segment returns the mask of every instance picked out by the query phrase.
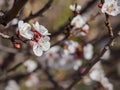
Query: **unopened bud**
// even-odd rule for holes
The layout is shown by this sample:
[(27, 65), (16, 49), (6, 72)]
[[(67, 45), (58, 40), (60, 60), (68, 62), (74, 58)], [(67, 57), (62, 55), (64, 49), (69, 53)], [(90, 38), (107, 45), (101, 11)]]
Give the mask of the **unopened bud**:
[(21, 47), (21, 44), (17, 42), (13, 42), (14, 47), (18, 49), (22, 48)]
[(102, 5), (101, 3), (97, 5), (99, 6), (97, 7), (102, 8), (103, 4)]

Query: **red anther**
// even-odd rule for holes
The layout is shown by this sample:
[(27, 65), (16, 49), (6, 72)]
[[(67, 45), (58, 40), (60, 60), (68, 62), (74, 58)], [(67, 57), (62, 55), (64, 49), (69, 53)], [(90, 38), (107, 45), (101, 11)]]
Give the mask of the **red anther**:
[(97, 5), (99, 6), (97, 7), (102, 8), (103, 4), (102, 5), (101, 3)]
[(42, 36), (43, 35), (36, 30), (33, 30), (34, 36), (34, 41), (36, 42), (40, 41), (39, 40)]

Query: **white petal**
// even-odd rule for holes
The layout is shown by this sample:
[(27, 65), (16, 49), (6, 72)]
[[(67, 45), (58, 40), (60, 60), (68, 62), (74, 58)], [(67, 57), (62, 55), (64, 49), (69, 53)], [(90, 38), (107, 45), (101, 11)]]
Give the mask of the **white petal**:
[(49, 35), (51, 34), (47, 32), (49, 31), (42, 25), (39, 25), (39, 23), (37, 21), (34, 25), (33, 23), (33, 26), (37, 31), (43, 35)]
[(18, 29), (21, 36), (27, 39), (32, 39), (33, 37), (33, 33), (32, 33), (30, 24), (26, 23), (22, 22), (24, 21), (19, 21), (18, 24)]
[(33, 47), (33, 51), (36, 56), (41, 56), (43, 53), (42, 49), (39, 45), (38, 43), (34, 43)]
[(90, 60), (92, 58), (93, 54), (93, 48), (92, 44), (86, 44), (88, 45), (84, 46), (83, 50), (84, 58), (88, 60)]
[(50, 42), (46, 42), (44, 43), (43, 44), (42, 49), (43, 51), (47, 51), (50, 47)]
[(39, 23), (37, 21), (34, 25), (33, 23), (33, 27), (35, 28), (35, 30), (39, 31)]
[(106, 13), (110, 15), (115, 16), (119, 14), (120, 13), (120, 9), (119, 0), (105, 0), (105, 1), (102, 7), (101, 11), (104, 13)]

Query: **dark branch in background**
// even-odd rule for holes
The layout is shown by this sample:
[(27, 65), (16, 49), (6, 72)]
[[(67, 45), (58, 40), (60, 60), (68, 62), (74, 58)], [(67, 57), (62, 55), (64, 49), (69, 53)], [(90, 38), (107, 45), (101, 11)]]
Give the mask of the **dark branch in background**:
[(20, 10), (25, 4), (28, 0), (18, 0), (14, 3), (14, 7), (13, 5), (12, 9), (5, 13), (5, 15), (1, 16), (0, 19), (0, 24), (7, 25), (8, 22), (12, 20), (12, 19), (16, 17), (16, 16)]
[(51, 5), (54, 0), (48, 0), (47, 4), (41, 9), (36, 13), (32, 15), (32, 14), (28, 17), (23, 20), (26, 21), (26, 22), (32, 19), (41, 15), (50, 8)]

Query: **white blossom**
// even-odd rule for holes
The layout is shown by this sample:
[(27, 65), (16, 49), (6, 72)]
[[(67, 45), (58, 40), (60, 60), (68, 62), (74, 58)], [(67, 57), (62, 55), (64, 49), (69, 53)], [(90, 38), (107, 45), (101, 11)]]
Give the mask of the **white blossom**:
[(109, 90), (113, 90), (113, 85), (109, 82), (108, 78), (104, 77), (101, 79), (101, 83), (103, 86), (104, 87)]
[(93, 45), (92, 44), (88, 44), (84, 46), (83, 49), (83, 54), (85, 59), (90, 60), (92, 58), (93, 54)]
[(79, 68), (82, 64), (82, 60), (75, 60), (74, 63), (73, 69), (76, 70), (80, 69)]
[(43, 51), (47, 51), (50, 47), (50, 41), (49, 43), (50, 38), (47, 36), (43, 37), (41, 37), (38, 42), (34, 42), (33, 48), (33, 52), (34, 52), (36, 56), (41, 56), (43, 53)]
[(18, 28), (19, 34), (23, 37), (27, 39), (32, 39), (33, 37), (33, 32), (31, 30), (31, 25), (27, 23), (22, 22), (24, 21), (19, 21), (18, 24)]
[(103, 3), (102, 9), (101, 9), (103, 13), (106, 13), (110, 15), (115, 16), (119, 14), (120, 12), (120, 0), (105, 0), (104, 5)]
[(35, 61), (31, 60), (28, 60), (24, 62), (24, 66), (27, 68), (27, 72), (31, 72), (35, 70), (37, 67), (37, 63)]
[(76, 49), (79, 45), (77, 42), (70, 40), (69, 41), (65, 41), (65, 45), (66, 44), (68, 48), (67, 49), (69, 53), (75, 53)]
[(81, 15), (78, 15), (74, 17), (71, 22), (71, 25), (75, 27), (76, 28), (81, 28), (85, 23), (85, 21)]
[(79, 5), (77, 5), (73, 4), (75, 5), (70, 5), (69, 9), (70, 7), (70, 10), (75, 11), (80, 11), (81, 10), (81, 6)]
[(33, 23), (33, 28), (31, 28), (31, 25), (27, 23), (22, 22), (24, 21), (19, 21), (18, 24), (18, 30), (20, 35), (27, 39), (31, 39), (31, 45), (33, 45), (33, 52), (34, 52), (36, 56), (41, 56), (43, 53), (43, 51), (47, 51), (50, 47), (50, 41), (49, 43), (50, 39), (48, 35), (50, 35), (50, 33), (48, 33), (48, 31), (45, 27), (41, 25), (37, 22), (34, 24)]
[(20, 90), (20, 88), (16, 81), (14, 80), (10, 80), (9, 79), (8, 84), (5, 88), (5, 90)]
[(89, 24), (88, 26), (87, 24), (83, 26), (82, 30), (78, 33), (77, 32), (76, 36), (86, 36), (88, 34), (89, 30)]
[(113, 90), (113, 86), (109, 81), (107, 77), (106, 77), (101, 64), (99, 61), (98, 63), (96, 63), (90, 71), (89, 75), (91, 79), (95, 81), (100, 82), (102, 86), (108, 90)]

